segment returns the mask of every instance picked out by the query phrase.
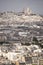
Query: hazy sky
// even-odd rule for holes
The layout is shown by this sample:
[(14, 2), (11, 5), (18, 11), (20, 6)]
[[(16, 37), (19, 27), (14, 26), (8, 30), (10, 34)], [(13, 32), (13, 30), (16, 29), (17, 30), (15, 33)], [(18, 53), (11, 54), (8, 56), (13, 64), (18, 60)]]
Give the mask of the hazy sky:
[(12, 11), (16, 10), (14, 11), (20, 11), (24, 8), (25, 8), (29, 7), (32, 11), (40, 14), (43, 14), (43, 0), (0, 0), (0, 11), (10, 11), (8, 10)]

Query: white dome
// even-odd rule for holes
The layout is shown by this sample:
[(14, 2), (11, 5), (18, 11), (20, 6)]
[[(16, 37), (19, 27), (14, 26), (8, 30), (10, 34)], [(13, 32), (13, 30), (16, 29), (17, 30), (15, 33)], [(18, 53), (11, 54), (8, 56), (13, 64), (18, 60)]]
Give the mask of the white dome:
[(30, 8), (25, 8), (27, 9), (23, 9), (24, 14), (28, 15), (32, 14), (32, 10), (31, 12)]

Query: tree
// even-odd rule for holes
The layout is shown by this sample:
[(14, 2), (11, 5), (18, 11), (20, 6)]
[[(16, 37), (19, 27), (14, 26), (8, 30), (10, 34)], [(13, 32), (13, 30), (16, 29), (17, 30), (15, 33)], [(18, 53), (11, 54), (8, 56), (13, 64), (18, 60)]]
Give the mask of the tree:
[(32, 44), (34, 44), (38, 45), (39, 43), (36, 37), (33, 37)]

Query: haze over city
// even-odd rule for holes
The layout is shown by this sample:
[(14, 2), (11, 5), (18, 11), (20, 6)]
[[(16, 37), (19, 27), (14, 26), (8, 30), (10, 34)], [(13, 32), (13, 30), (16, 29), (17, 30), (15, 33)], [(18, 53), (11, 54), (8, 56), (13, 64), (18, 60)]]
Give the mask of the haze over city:
[(43, 0), (0, 0), (0, 11), (22, 11), (23, 8), (28, 8), (28, 7), (35, 13), (37, 13), (43, 15)]

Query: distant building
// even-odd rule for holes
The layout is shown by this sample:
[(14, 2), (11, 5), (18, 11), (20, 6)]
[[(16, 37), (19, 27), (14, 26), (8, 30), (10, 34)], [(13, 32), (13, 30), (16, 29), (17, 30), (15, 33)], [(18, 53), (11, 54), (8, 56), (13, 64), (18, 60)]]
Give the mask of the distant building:
[(32, 59), (32, 64), (40, 65), (39, 64), (39, 60), (37, 56), (33, 56)]
[(17, 61), (16, 60), (15, 65), (26, 65), (25, 62), (19, 61)]
[(26, 64), (32, 64), (32, 58), (27, 56), (28, 57), (25, 57)]
[(39, 65), (43, 65), (43, 59), (40, 59), (39, 61)]

